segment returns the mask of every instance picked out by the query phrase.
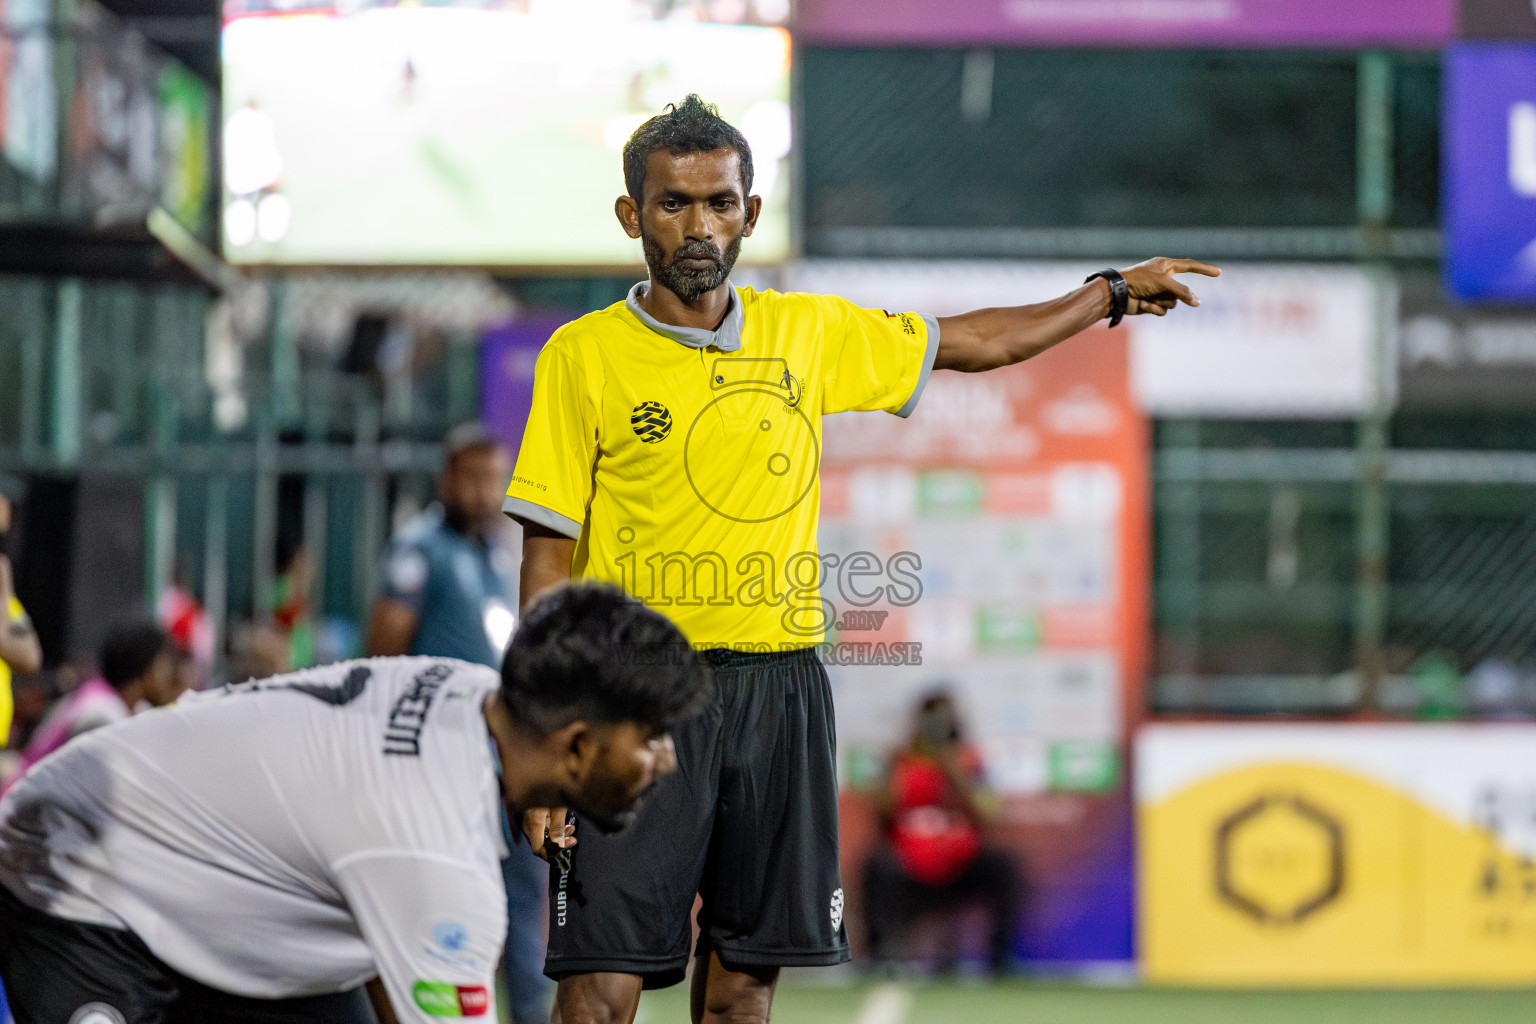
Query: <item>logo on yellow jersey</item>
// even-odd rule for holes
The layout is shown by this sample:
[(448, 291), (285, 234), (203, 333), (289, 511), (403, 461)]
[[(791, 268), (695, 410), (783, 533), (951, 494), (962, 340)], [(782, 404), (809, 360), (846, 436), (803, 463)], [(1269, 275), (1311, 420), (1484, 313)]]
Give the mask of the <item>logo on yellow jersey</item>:
[(659, 402), (642, 402), (633, 409), (631, 419), (631, 427), (644, 443), (656, 443), (668, 437), (672, 427), (672, 417), (666, 406)]

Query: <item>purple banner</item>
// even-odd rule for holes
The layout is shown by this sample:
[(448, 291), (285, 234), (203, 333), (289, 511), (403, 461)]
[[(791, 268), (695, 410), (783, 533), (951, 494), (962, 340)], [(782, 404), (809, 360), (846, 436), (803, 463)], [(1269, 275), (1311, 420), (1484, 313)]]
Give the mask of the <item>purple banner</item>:
[(532, 401), (535, 362), (542, 347), (557, 329), (578, 317), (581, 313), (541, 311), (521, 314), (515, 320), (488, 329), (482, 339), (480, 359), (481, 420), (492, 434), (505, 445), (514, 458), (518, 452)]
[(1131, 47), (1438, 45), (1455, 36), (1456, 0), (799, 0), (798, 32), (806, 43), (836, 45), (961, 45)]
[(1449, 290), (1459, 298), (1527, 302), (1536, 297), (1536, 44), (1466, 44), (1448, 52), (1444, 67), (1442, 178), (1446, 274)]

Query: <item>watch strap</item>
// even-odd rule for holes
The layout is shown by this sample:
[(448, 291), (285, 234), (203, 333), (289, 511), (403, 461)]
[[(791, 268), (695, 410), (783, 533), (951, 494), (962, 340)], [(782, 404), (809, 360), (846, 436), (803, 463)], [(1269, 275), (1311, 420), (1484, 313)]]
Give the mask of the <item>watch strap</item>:
[(1129, 301), (1128, 286), (1122, 274), (1113, 268), (1106, 268), (1091, 275), (1085, 279), (1085, 284), (1097, 278), (1103, 278), (1110, 285), (1112, 302), (1108, 326), (1112, 328), (1118, 325), (1127, 312)]

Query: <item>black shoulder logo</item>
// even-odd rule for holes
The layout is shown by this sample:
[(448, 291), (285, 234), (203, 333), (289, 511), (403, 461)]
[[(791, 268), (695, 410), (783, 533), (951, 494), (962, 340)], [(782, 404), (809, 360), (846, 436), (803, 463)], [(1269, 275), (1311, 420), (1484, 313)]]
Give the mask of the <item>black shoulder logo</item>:
[(344, 706), (356, 699), (363, 693), (371, 676), (371, 669), (365, 666), (358, 666), (353, 668), (339, 685), (327, 685), (303, 683), (291, 683), (288, 688), (315, 698), (333, 706)]
[(644, 443), (656, 443), (666, 438), (670, 433), (672, 426), (671, 414), (661, 402), (642, 402), (634, 408), (631, 418), (631, 427)]

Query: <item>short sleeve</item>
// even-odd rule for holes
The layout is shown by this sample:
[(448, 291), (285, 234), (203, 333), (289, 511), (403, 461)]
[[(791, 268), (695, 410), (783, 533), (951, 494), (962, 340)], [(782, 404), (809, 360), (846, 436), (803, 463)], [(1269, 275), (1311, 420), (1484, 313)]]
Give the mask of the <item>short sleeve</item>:
[(909, 312), (897, 313), (860, 308), (842, 298), (824, 296), (823, 324), (825, 335), (823, 413), (881, 410), (905, 417), (915, 410), (935, 361), (940, 333), (936, 319)]
[(465, 1017), (496, 1021), (494, 974), (506, 935), (506, 901), (499, 874), (492, 878), (467, 863), (411, 852), (364, 854), (336, 870), (337, 882), (370, 951), (399, 1022), (425, 1024), (447, 1017)]
[(569, 355), (552, 341), (544, 347), (536, 363), (532, 404), (503, 511), (544, 526), (578, 540), (593, 493), (593, 469), (597, 448), (597, 411), (593, 406), (582, 371)]
[(427, 554), (417, 542), (397, 540), (389, 545), (381, 559), (378, 575), (378, 597), (402, 604), (419, 614), (430, 570)]

